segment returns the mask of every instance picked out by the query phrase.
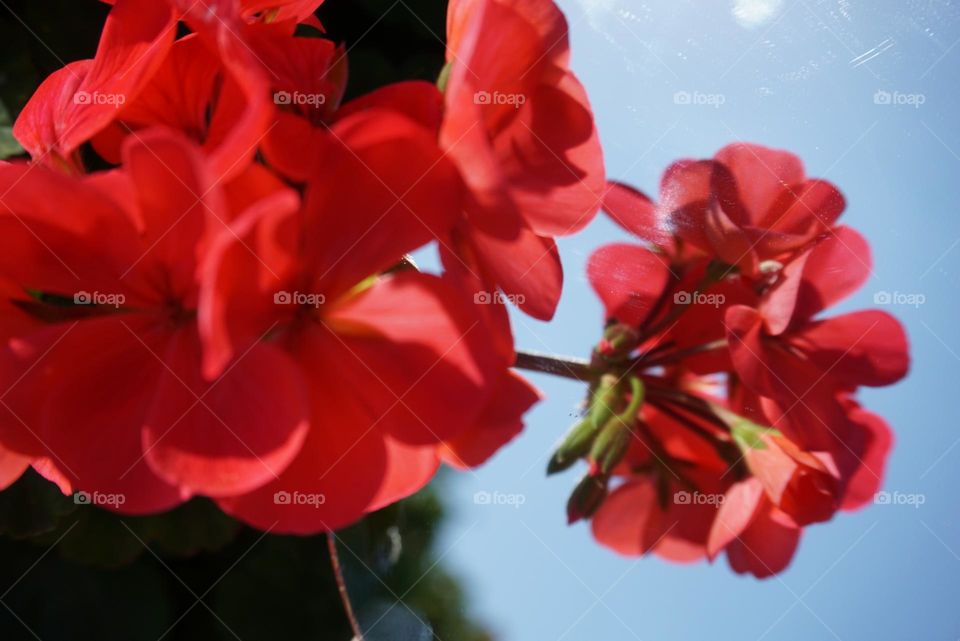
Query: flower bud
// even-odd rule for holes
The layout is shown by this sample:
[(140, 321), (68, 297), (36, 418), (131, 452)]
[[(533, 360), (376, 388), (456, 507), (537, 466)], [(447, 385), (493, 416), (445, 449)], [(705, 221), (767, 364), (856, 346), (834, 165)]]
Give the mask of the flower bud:
[(595, 350), (596, 354), (607, 360), (618, 360), (627, 356), (638, 346), (639, 334), (635, 328), (621, 323), (615, 323), (606, 328), (604, 335)]
[(623, 400), (619, 378), (612, 374), (604, 374), (591, 397), (588, 417), (595, 430), (600, 430), (621, 407)]
[(567, 502), (567, 512), (568, 524), (572, 524), (581, 519), (592, 517), (607, 495), (608, 476), (587, 474), (580, 481), (574, 489)]
[(629, 448), (633, 427), (644, 400), (644, 386), (638, 377), (634, 376), (630, 378), (631, 394), (630, 403), (624, 411), (610, 418), (593, 443), (589, 457), (601, 474), (609, 474), (623, 458)]
[(614, 374), (604, 374), (591, 392), (587, 416), (570, 430), (547, 464), (547, 475), (565, 470), (590, 451), (596, 436), (616, 413), (625, 401), (619, 379)]
[(587, 417), (578, 423), (572, 428), (556, 450), (548, 463), (546, 474), (550, 475), (565, 470), (588, 452), (597, 432), (591, 419)]

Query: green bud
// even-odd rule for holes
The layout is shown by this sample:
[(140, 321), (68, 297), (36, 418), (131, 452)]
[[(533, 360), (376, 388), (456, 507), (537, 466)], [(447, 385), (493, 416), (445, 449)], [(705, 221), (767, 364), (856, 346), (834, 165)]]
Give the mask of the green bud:
[(610, 419), (594, 441), (590, 451), (590, 459), (595, 462), (601, 473), (609, 474), (623, 458), (629, 448), (633, 427), (644, 400), (644, 389), (642, 381), (634, 375), (630, 380), (631, 392), (631, 400), (629, 406), (621, 413)]
[(567, 502), (567, 512), (568, 524), (572, 524), (582, 519), (591, 517), (601, 505), (607, 494), (607, 486), (608, 478), (604, 475), (593, 475), (587, 474), (580, 481), (574, 489)]
[(548, 475), (562, 471), (568, 468), (589, 451), (590, 446), (597, 431), (589, 417), (580, 421), (570, 430), (553, 455), (548, 463), (547, 470)]
[(616, 412), (621, 404), (622, 396), (618, 378), (612, 374), (605, 374), (601, 378), (599, 383), (591, 398), (589, 412), (589, 418), (597, 431), (602, 428)]

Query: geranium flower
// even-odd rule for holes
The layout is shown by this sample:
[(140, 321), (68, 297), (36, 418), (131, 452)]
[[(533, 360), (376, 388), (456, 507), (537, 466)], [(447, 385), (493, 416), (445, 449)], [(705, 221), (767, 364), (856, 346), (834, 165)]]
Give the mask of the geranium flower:
[(453, 246), (460, 259), (487, 282), (503, 288), (525, 312), (542, 319), (551, 318), (560, 295), (562, 272), (553, 237), (573, 233), (584, 227), (598, 210), (605, 185), (602, 154), (586, 94), (569, 68), (567, 24), (552, 1), (519, 2), (512, 0), (453, 1), (448, 8), (447, 68), (441, 81), (445, 96), (445, 113), (440, 135), (441, 145), (456, 162), (468, 190), (463, 219), (454, 235)]
[[(23, 454), (49, 457), (75, 489), (125, 495), (122, 510), (137, 513), (167, 509), (196, 492), (212, 495), (248, 490), (277, 475), (298, 451), (307, 430), (306, 403), (292, 361), (272, 344), (258, 344), (215, 381), (201, 376), (201, 346), (195, 319), (199, 285), (196, 275), (209, 242), (231, 217), (222, 191), (195, 146), (169, 132), (147, 132), (126, 146), (123, 170), (80, 181), (40, 168), (9, 166), (0, 173), (9, 210), (0, 214), (6, 243), (1, 271), (24, 290), (73, 301), (69, 318), (8, 338), (1, 366), (11, 391), (6, 400), (7, 420), (21, 433), (16, 445)], [(176, 453), (177, 435), (192, 434), (192, 456)], [(296, 204), (295, 195), (286, 191), (276, 196), (277, 206)]]
[[(440, 462), (440, 447), (455, 448), (463, 459), (482, 459), (515, 433), (515, 419), (529, 405), (528, 394), (504, 408), (512, 417), (501, 430), (499, 417), (482, 415), (505, 365), (487, 349), (487, 332), (471, 299), (448, 280), (410, 270), (379, 277), (405, 254), (449, 229), (459, 212), (460, 183), (429, 131), (413, 121), (385, 110), (360, 111), (334, 124), (321, 147), (326, 169), (308, 183), (301, 212), (261, 210), (235, 221), (232, 235), (222, 235), (206, 271), (207, 288), (201, 296), (200, 323), (208, 349), (206, 372), (215, 375), (266, 334), (296, 360), (311, 404), (309, 433), (296, 459), (277, 478), (250, 493), (219, 499), (224, 510), (257, 527), (303, 533), (337, 528), (419, 489), (431, 478)], [(317, 500), (297, 503), (295, 491)], [(485, 435), (469, 436), (474, 425)], [(291, 495), (289, 504), (274, 499)], [(461, 452), (459, 446), (476, 442)], [(259, 248), (254, 257), (247, 248)]]
[[(711, 161), (679, 161), (666, 170), (658, 203), (629, 186), (614, 183), (605, 191), (603, 207), (618, 224), (647, 242), (644, 246), (620, 243), (603, 246), (590, 257), (587, 277), (604, 306), (605, 330), (591, 358), (586, 417), (560, 442), (547, 471), (561, 471), (583, 457), (590, 465), (568, 502), (570, 519), (592, 518), (594, 536), (603, 544), (626, 555), (653, 552), (676, 560), (713, 559), (725, 550), (732, 569), (764, 577), (783, 570), (794, 554), (804, 525), (830, 520), (838, 510), (862, 507), (880, 486), (892, 436), (883, 420), (861, 408), (853, 396), (860, 385), (890, 385), (905, 376), (909, 362), (906, 338), (896, 319), (880, 311), (860, 311), (823, 319), (819, 313), (859, 289), (871, 272), (869, 247), (856, 231), (832, 224), (843, 208), (843, 197), (826, 182), (807, 179), (796, 156), (745, 143), (725, 148)], [(667, 500), (672, 491), (692, 500), (680, 508)], [(639, 410), (632, 405), (638, 392), (643, 396)]]

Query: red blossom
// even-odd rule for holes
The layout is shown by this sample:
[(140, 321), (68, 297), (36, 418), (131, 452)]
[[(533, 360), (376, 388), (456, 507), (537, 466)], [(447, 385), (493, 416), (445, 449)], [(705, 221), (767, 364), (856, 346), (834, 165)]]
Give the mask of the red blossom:
[(467, 189), (464, 217), (451, 239), (456, 257), (488, 283), (512, 295), (521, 309), (539, 319), (551, 319), (559, 299), (563, 274), (553, 237), (574, 233), (587, 225), (598, 210), (605, 185), (602, 153), (585, 91), (569, 68), (567, 26), (562, 14), (550, 0), (516, 2), (508, 0), (454, 0), (448, 10), (447, 67), (444, 71), (445, 112), (439, 142), (456, 163)]
[[(659, 203), (627, 185), (610, 184), (603, 206), (617, 223), (646, 241), (646, 245), (615, 244), (602, 247), (591, 256), (587, 276), (604, 305), (607, 327), (589, 367), (597, 378), (588, 397), (588, 417), (572, 430), (551, 461), (551, 472), (569, 466), (576, 457), (587, 456), (591, 466), (571, 501), (586, 488), (601, 488), (574, 518), (592, 517), (594, 535), (600, 542), (624, 554), (654, 553), (677, 560), (712, 558), (725, 551), (733, 570), (763, 577), (782, 571), (794, 554), (803, 526), (831, 519), (837, 510), (861, 507), (879, 487), (891, 441), (889, 429), (880, 418), (863, 410), (853, 397), (858, 387), (888, 385), (905, 377), (909, 362), (906, 338), (900, 324), (887, 313), (871, 310), (824, 317), (820, 313), (860, 288), (872, 271), (868, 243), (851, 228), (834, 225), (845, 204), (840, 192), (824, 181), (806, 178), (800, 160), (788, 152), (742, 143), (725, 147), (712, 160), (677, 162), (664, 172)], [(634, 445), (623, 453), (602, 442), (613, 421), (622, 421)], [(630, 402), (629, 380), (641, 381), (647, 393), (640, 413), (617, 414)], [(597, 450), (619, 458), (612, 472), (595, 464)]]

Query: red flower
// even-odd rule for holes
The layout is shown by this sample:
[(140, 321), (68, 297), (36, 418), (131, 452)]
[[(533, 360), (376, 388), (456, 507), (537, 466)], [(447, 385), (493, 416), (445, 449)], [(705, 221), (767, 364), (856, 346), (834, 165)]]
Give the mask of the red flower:
[[(508, 420), (504, 429), (497, 428), (498, 418), (482, 416), (502, 366), (488, 351), (485, 325), (479, 322), (472, 301), (445, 279), (409, 272), (370, 279), (396, 264), (400, 257), (448, 229), (459, 210), (459, 183), (427, 129), (397, 114), (372, 109), (337, 121), (324, 141), (325, 172), (310, 180), (301, 212), (262, 210), (235, 221), (232, 235), (222, 235), (213, 252), (200, 305), (201, 330), (208, 346), (207, 374), (214, 375), (266, 334), (296, 360), (310, 400), (310, 432), (297, 458), (275, 479), (248, 494), (221, 498), (222, 509), (258, 527), (298, 533), (337, 528), (422, 487), (437, 469), (440, 444), (471, 441), (470, 429), (492, 429), (493, 444), (478, 436), (474, 448), (486, 449), (475, 463), (513, 435), (516, 426)], [(318, 498), (319, 503), (277, 503), (274, 497), (298, 492)], [(277, 304), (277, 296), (307, 297), (295, 304)], [(516, 417), (530, 404), (522, 399), (516, 407)]]
[(454, 246), (460, 259), (489, 283), (511, 294), (521, 309), (538, 318), (549, 319), (557, 306), (562, 282), (562, 270), (553, 237), (570, 234), (586, 226), (598, 209), (605, 186), (602, 154), (586, 94), (568, 66), (569, 51), (566, 21), (551, 0), (520, 1), (514, 0), (454, 0), (448, 8), (447, 60), (444, 76), (446, 110), (440, 134), (441, 145), (456, 162), (468, 190), (464, 219), (455, 231)]
[[(26, 290), (66, 297), (76, 303), (77, 320), (51, 323), (12, 339), (4, 355), (4, 368), (15, 382), (7, 399), (8, 419), (21, 426), (20, 451), (33, 456), (49, 456), (75, 488), (126, 495), (122, 510), (137, 513), (166, 509), (195, 492), (216, 495), (249, 489), (276, 475), (296, 454), (307, 428), (304, 397), (288, 358), (270, 345), (257, 345), (217, 381), (205, 380), (201, 373), (201, 347), (194, 317), (199, 291), (196, 275), (212, 236), (223, 229), (230, 216), (222, 193), (195, 147), (171, 133), (147, 132), (126, 146), (124, 170), (81, 182), (42, 169), (17, 166), (5, 168), (1, 175), (10, 211), (2, 217), (6, 244), (2, 272)], [(196, 457), (177, 457), (171, 447), (178, 433), (194, 433)], [(213, 469), (205, 456), (218, 459)], [(45, 398), (42, 412), (36, 398)]]
[[(581, 456), (591, 464), (567, 505), (574, 519), (592, 516), (594, 536), (602, 543), (626, 555), (653, 552), (682, 561), (725, 552), (733, 570), (766, 577), (784, 569), (795, 551), (803, 526), (831, 519), (838, 509), (855, 509), (865, 504), (879, 487), (891, 441), (889, 429), (880, 418), (862, 409), (852, 396), (860, 385), (890, 385), (906, 375), (909, 360), (906, 339), (898, 321), (879, 311), (861, 311), (820, 320), (818, 313), (860, 288), (871, 270), (868, 245), (854, 230), (832, 225), (843, 207), (843, 197), (828, 183), (806, 179), (795, 155), (740, 143), (721, 150), (713, 160), (675, 162), (664, 175), (659, 204), (626, 185), (611, 184), (603, 205), (614, 220), (650, 245), (605, 245), (590, 257), (587, 276), (605, 307), (606, 328), (591, 361), (592, 382), (587, 417), (570, 432), (551, 460), (551, 472), (566, 468)], [(721, 499), (677, 506), (666, 499), (674, 491)], [(628, 380), (646, 390), (639, 414), (629, 405)], [(625, 452), (621, 444), (627, 429), (634, 445)]]

